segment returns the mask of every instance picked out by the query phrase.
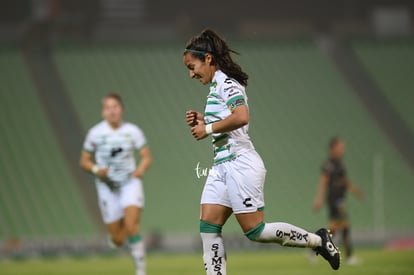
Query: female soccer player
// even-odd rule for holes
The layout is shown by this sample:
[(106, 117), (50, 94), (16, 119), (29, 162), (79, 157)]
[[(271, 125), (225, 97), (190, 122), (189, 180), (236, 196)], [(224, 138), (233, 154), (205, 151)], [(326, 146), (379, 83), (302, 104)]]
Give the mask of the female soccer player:
[[(96, 176), (96, 185), (99, 204), (104, 221), (111, 236), (111, 243), (116, 246), (122, 246), (127, 239), (129, 246), (136, 267), (136, 275), (145, 275), (145, 249), (139, 230), (141, 210), (144, 205), (144, 197), (141, 179), (151, 164), (152, 158), (150, 150), (143, 133), (136, 125), (122, 121), (123, 109), (122, 98), (117, 94), (112, 93), (104, 97), (102, 101), (102, 115), (104, 120), (90, 129), (85, 140), (80, 160), (80, 167)], [(137, 167), (134, 153), (138, 150), (141, 159)]]
[(326, 200), (329, 211), (329, 228), (333, 234), (342, 231), (342, 241), (344, 246), (348, 264), (358, 264), (358, 259), (352, 256), (353, 251), (350, 236), (350, 223), (345, 204), (347, 190), (355, 195), (358, 199), (362, 200), (364, 197), (364, 193), (347, 178), (346, 169), (342, 161), (342, 159), (345, 153), (345, 143), (340, 137), (333, 137), (329, 142), (330, 155), (328, 159), (324, 164), (322, 168), (322, 173), (320, 177), (318, 188), (314, 204), (314, 210), (318, 211), (321, 209), (325, 195), (327, 192)]
[(293, 225), (279, 222), (271, 223), (264, 223), (264, 198), (263, 189), (266, 171), (261, 158), (255, 150), (248, 134), (249, 112), (245, 90), (247, 84), (248, 76), (237, 63), (232, 60), (230, 53), (235, 53), (217, 33), (207, 29), (191, 39), (186, 46), (183, 57), (183, 62), (188, 69), (190, 78), (195, 78), (205, 85), (209, 85), (209, 90), (206, 106), (203, 114), (192, 110), (186, 111), (186, 122), (191, 128), (191, 132), (196, 140), (202, 140), (211, 134), (214, 153), (214, 164), (205, 184), (201, 199), (200, 233), (203, 244), (203, 258), (207, 275), (217, 274), (226, 274), (226, 256), (221, 233), (222, 227), (233, 212), (247, 239), (258, 242), (278, 243), (285, 246), (306, 247), (312, 248), (329, 262), (333, 269), (338, 269), (340, 264), (339, 253), (332, 241), (327, 229), (320, 229), (314, 234)]

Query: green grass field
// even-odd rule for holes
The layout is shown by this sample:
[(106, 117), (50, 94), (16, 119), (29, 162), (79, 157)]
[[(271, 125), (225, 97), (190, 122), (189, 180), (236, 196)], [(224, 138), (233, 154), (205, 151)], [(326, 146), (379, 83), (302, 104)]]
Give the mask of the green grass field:
[[(303, 250), (284, 249), (273, 252), (268, 251), (252, 252), (231, 252), (228, 256), (228, 274), (235, 275), (271, 275), (275, 274), (294, 275), (316, 274), (320, 275), (329, 274), (353, 274), (374, 275), (387, 274), (410, 275), (414, 274), (414, 251), (358, 250), (357, 256), (363, 261), (360, 265), (354, 266), (343, 265), (339, 271), (332, 271), (326, 262), (320, 258), (316, 263), (310, 264)], [(53, 275), (57, 274), (68, 275), (103, 275), (108, 274), (125, 275), (134, 274), (132, 263), (127, 255), (117, 256), (72, 258), (68, 257), (62, 258), (29, 260), (11, 261), (0, 261), (0, 275)], [(204, 274), (200, 255), (195, 254), (151, 254), (148, 258), (148, 275), (189, 275)]]

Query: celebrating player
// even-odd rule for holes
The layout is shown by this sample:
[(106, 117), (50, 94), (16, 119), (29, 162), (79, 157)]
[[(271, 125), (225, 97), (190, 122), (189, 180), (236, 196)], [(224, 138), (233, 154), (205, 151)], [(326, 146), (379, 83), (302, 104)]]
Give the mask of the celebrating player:
[(345, 144), (343, 140), (338, 137), (333, 137), (330, 142), (329, 146), (330, 150), (330, 155), (328, 159), (323, 165), (317, 192), (313, 208), (315, 211), (319, 211), (322, 207), (326, 192), (327, 192), (326, 200), (329, 208), (329, 227), (333, 234), (342, 230), (342, 239), (346, 254), (348, 264), (357, 264), (357, 259), (352, 256), (352, 246), (350, 238), (350, 223), (345, 206), (345, 200), (347, 191), (349, 191), (361, 200), (364, 198), (364, 193), (347, 179), (345, 166), (342, 161), (343, 156), (345, 152)]
[(186, 112), (186, 122), (191, 128), (191, 133), (196, 140), (201, 140), (211, 135), (214, 153), (214, 164), (205, 184), (201, 199), (200, 233), (203, 244), (203, 258), (207, 275), (217, 274), (226, 274), (226, 255), (221, 234), (223, 226), (233, 212), (247, 239), (257, 242), (276, 243), (286, 246), (301, 247), (308, 247), (313, 249), (328, 261), (333, 269), (338, 269), (340, 264), (339, 252), (333, 243), (327, 230), (322, 228), (314, 234), (290, 224), (280, 222), (264, 223), (264, 197), (263, 190), (266, 170), (261, 158), (256, 151), (248, 135), (249, 112), (245, 90), (247, 84), (248, 76), (237, 63), (232, 60), (230, 53), (235, 53), (217, 33), (207, 29), (191, 39), (186, 46), (183, 57), (183, 62), (188, 69), (190, 77), (198, 80), (205, 85), (209, 85), (206, 107), (203, 113), (190, 110)]
[[(90, 129), (85, 140), (80, 160), (80, 167), (96, 176), (96, 185), (99, 204), (104, 221), (111, 236), (111, 243), (116, 246), (122, 246), (127, 238), (136, 269), (136, 275), (145, 275), (145, 249), (139, 230), (141, 210), (144, 205), (144, 197), (141, 179), (151, 164), (152, 159), (150, 150), (143, 133), (136, 125), (122, 121), (123, 105), (120, 95), (112, 93), (104, 97), (102, 101), (102, 115), (104, 120)], [(137, 149), (141, 159), (137, 167), (134, 155)]]

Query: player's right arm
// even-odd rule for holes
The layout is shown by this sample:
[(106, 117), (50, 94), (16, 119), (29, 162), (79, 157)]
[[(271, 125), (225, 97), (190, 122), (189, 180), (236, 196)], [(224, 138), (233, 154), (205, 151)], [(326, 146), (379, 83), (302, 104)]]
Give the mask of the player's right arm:
[(348, 180), (347, 181), (347, 190), (348, 190), (360, 200), (362, 201), (364, 198), (364, 192), (354, 184)]
[(106, 179), (107, 178), (108, 168), (100, 168), (94, 163), (93, 158), (93, 154), (85, 150), (84, 149), (81, 153), (80, 162), (80, 167), (87, 172), (88, 172), (97, 176), (102, 179)]
[(315, 212), (320, 210), (323, 204), (323, 202), (327, 188), (329, 180), (329, 174), (324, 172), (324, 173), (321, 174), (318, 186), (316, 195), (313, 206), (313, 209)]

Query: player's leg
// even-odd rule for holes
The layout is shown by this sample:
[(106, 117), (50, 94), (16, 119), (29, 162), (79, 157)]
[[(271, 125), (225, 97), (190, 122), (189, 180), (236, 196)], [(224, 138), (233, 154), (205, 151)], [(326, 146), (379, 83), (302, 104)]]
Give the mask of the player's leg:
[(123, 210), (120, 204), (119, 199), (119, 194), (111, 190), (106, 184), (101, 183), (97, 185), (97, 192), (99, 205), (104, 223), (105, 223), (108, 231), (110, 235), (110, 245), (116, 247), (122, 246), (125, 240), (125, 233), (123, 223)]
[(250, 240), (258, 242), (277, 243), (284, 246), (301, 247), (309, 247), (320, 253), (326, 259), (330, 262), (331, 266), (336, 270), (339, 266), (339, 254), (332, 242), (328, 233), (325, 229), (319, 230), (316, 234), (308, 232), (301, 228), (288, 223), (280, 222), (264, 223), (264, 199), (263, 190), (266, 171), (257, 153), (253, 152), (240, 157), (235, 161), (227, 165), (228, 169), (232, 171), (226, 181), (229, 195), (233, 211), (241, 227), (245, 234)]
[(301, 228), (288, 223), (280, 222), (265, 223), (263, 220), (263, 211), (258, 211), (251, 213), (247, 213), (235, 214), (236, 218), (245, 234), (247, 238), (253, 241), (265, 243), (277, 243), (284, 246), (317, 248), (321, 246), (322, 242), (321, 237), (313, 233), (308, 232)]
[(139, 179), (132, 179), (130, 183), (122, 187), (121, 193), (122, 199), (122, 204), (124, 208), (124, 214), (123, 225), (125, 234), (128, 241), (128, 245), (133, 259), (135, 264), (136, 270), (137, 275), (146, 275), (145, 254), (145, 246), (144, 242), (140, 233), (140, 223), (143, 204), (143, 193), (142, 184)]
[(350, 236), (350, 227), (349, 223), (346, 223), (343, 228), (342, 233), (342, 241), (344, 245), (345, 249), (346, 256), (348, 259), (352, 257), (352, 254), (353, 250), (351, 241)]
[(339, 231), (341, 230), (341, 226), (339, 221), (335, 220), (330, 220), (328, 227), (331, 233), (334, 235)]
[(342, 220), (344, 219), (343, 212), (341, 209), (340, 204), (342, 204), (336, 201), (331, 201), (333, 202), (328, 202), (329, 222), (328, 228), (330, 229), (331, 234), (335, 235), (337, 232), (341, 230), (342, 226)]
[(226, 274), (226, 254), (222, 234), (222, 227), (232, 213), (228, 200), (227, 189), (220, 175), (221, 167), (214, 167), (208, 178), (204, 187), (201, 199), (200, 230), (200, 234), (203, 245), (203, 259), (206, 272), (207, 275)]
[(145, 254), (145, 245), (141, 235), (139, 225), (140, 225), (141, 209), (136, 206), (129, 206), (124, 209), (125, 214), (124, 223), (125, 232), (128, 240), (128, 245), (136, 267), (137, 275), (146, 275)]
[(347, 262), (348, 264), (352, 265), (359, 264), (359, 259), (353, 256), (353, 245), (352, 245), (350, 229), (351, 227), (349, 219), (345, 219), (342, 224), (342, 241), (345, 251)]
[(226, 254), (223, 240), (221, 232), (222, 232), (222, 227), (232, 213), (231, 209), (225, 206), (216, 204), (202, 204), (201, 207), (200, 230), (200, 234), (203, 246), (203, 257), (205, 269), (207, 275), (219, 274), (226, 275)]
[(126, 236), (123, 223), (123, 219), (107, 224), (107, 229), (110, 235), (110, 246), (116, 247), (120, 247), (124, 244)]

